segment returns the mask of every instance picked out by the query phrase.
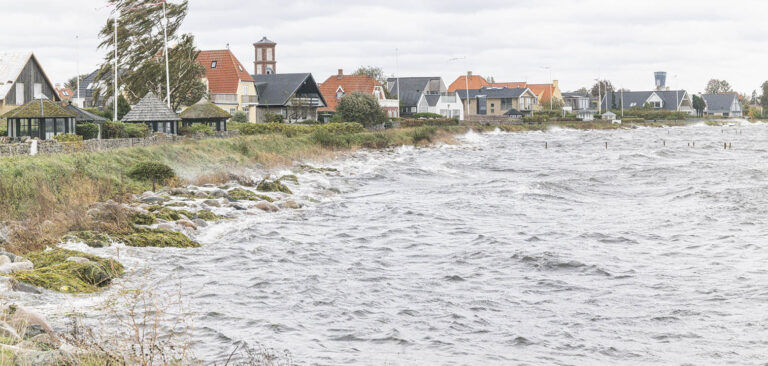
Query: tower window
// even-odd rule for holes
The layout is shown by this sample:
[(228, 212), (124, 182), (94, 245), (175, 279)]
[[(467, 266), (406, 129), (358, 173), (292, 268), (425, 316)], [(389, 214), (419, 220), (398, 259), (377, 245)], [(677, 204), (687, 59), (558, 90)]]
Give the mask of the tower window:
[(212, 69), (216, 68), (217, 64), (217, 60), (216, 62), (215, 60), (211, 62), (211, 67)]

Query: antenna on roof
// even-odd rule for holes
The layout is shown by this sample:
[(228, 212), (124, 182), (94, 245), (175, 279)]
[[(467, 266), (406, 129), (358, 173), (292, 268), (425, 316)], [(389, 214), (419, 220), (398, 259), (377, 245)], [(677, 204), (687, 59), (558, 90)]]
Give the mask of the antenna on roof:
[(230, 45), (228, 42), (226, 45), (226, 49), (230, 50), (228, 49), (230, 49)]

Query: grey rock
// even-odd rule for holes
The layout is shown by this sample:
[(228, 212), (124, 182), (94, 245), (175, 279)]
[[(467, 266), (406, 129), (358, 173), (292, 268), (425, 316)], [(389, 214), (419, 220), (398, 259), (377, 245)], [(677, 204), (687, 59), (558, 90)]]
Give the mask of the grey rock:
[(275, 212), (279, 211), (279, 208), (275, 205), (271, 203), (265, 201), (261, 201), (257, 203), (256, 202), (255, 207), (262, 210), (266, 212)]
[(22, 352), (17, 354), (14, 361), (18, 365), (52, 366), (55, 366), (71, 364), (75, 364), (74, 358), (68, 353), (59, 349), (60, 350), (46, 351), (36, 351)]
[(12, 279), (10, 283), (11, 287), (13, 291), (28, 293), (35, 294), (41, 294), (42, 290), (32, 285), (19, 281)]
[(221, 202), (217, 200), (210, 199), (204, 201), (203, 204), (212, 207), (221, 207)]
[(288, 200), (284, 202), (283, 201), (282, 205), (284, 208), (293, 209), (299, 209), (303, 206), (297, 202), (293, 200)]
[(0, 266), (0, 273), (9, 274), (17, 271), (26, 270), (30, 270), (34, 269), (33, 263), (27, 260), (20, 262), (16, 262), (3, 265)]
[(8, 324), (12, 326), (17, 332), (19, 334), (25, 337), (32, 337), (40, 334), (47, 333), (52, 334), (53, 332), (51, 328), (41, 316), (34, 312), (24, 307), (17, 305), (11, 305), (4, 311), (9, 315)]
[(236, 210), (240, 211), (244, 211), (248, 209), (247, 208), (239, 204), (235, 204), (237, 203), (229, 205)]
[(170, 191), (171, 196), (172, 195), (177, 196), (184, 196), (189, 194), (190, 192), (190, 191), (184, 188), (175, 188)]
[(218, 189), (211, 191), (209, 194), (209, 196), (215, 198), (219, 198), (227, 196), (227, 194), (225, 191), (220, 189)]
[(208, 225), (208, 224), (205, 220), (201, 219), (194, 219), (193, 222), (197, 227), (207, 227)]
[(161, 203), (165, 201), (166, 199), (162, 197), (156, 196), (150, 196), (148, 197), (143, 197), (141, 200), (141, 202), (145, 203), (154, 204)]
[(5, 255), (0, 255), (0, 266), (7, 264), (8, 264), (12, 263), (12, 259), (9, 257)]
[(176, 229), (175, 225), (168, 223), (164, 223), (157, 225), (158, 230), (159, 229), (171, 231), (175, 231)]
[(207, 198), (208, 196), (209, 195), (205, 192), (201, 191), (197, 191), (194, 193), (195, 197), (202, 198)]
[(216, 185), (212, 184), (206, 184), (201, 187), (208, 188), (216, 188)]
[(179, 220), (175, 222), (177, 223), (176, 224), (180, 226), (194, 230), (197, 230), (197, 226), (191, 221), (187, 220)]

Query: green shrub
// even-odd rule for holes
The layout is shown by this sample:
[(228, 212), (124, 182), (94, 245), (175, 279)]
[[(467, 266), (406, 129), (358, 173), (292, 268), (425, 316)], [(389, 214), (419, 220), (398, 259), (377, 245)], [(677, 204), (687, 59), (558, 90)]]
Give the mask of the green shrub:
[(7, 125), (7, 123), (5, 119), (0, 119), (0, 137), (3, 137), (8, 136)]
[(229, 121), (241, 123), (246, 123), (248, 122), (248, 118), (247, 114), (243, 111), (236, 111), (232, 116), (231, 120)]
[(265, 113), (265, 122), (268, 123), (283, 123), (284, 121), (284, 116), (280, 114), (269, 113)]
[(172, 168), (164, 164), (155, 162), (141, 162), (137, 164), (128, 172), (128, 176), (133, 179), (143, 181), (152, 181), (153, 191), (156, 191), (156, 184), (165, 182), (177, 176), (176, 175)]
[(454, 126), (459, 124), (459, 121), (456, 119), (450, 119), (442, 117), (438, 119), (403, 119), (400, 123), (401, 127), (411, 127), (432, 126), (436, 126), (440, 127), (445, 126)]
[(431, 142), (433, 137), (436, 132), (436, 127), (430, 126), (426, 127), (422, 127), (418, 128), (408, 132), (414, 143), (418, 143), (424, 141)]
[(316, 130), (311, 136), (311, 140), (316, 143), (324, 147), (331, 148), (349, 148), (350, 146), (349, 136), (345, 134), (335, 134), (325, 130)]
[(97, 124), (93, 123), (77, 123), (76, 126), (76, 134), (82, 137), (83, 140), (87, 140), (94, 139), (98, 138), (99, 128)]
[(179, 131), (181, 135), (186, 136), (192, 136), (200, 134), (208, 136), (213, 135), (215, 131), (212, 127), (204, 124), (197, 123), (187, 127), (182, 127)]
[(324, 123), (316, 120), (305, 120), (303, 121), (298, 122), (298, 124), (307, 125), (316, 125)]
[(83, 141), (83, 137), (78, 135), (72, 134), (60, 134), (53, 137), (55, 141), (62, 142), (78, 142)]
[(434, 113), (414, 113), (412, 117), (416, 119), (422, 119), (420, 118), (429, 119), (440, 119), (444, 118), (442, 115)]
[(358, 92), (353, 92), (340, 100), (337, 105), (336, 109), (337, 113), (332, 117), (336, 120), (358, 122), (367, 127), (377, 126), (387, 121), (387, 115), (385, 110), (379, 106), (378, 102), (372, 95)]
[(127, 136), (125, 129), (125, 124), (121, 122), (117, 122), (107, 121), (102, 126), (102, 138), (107, 139), (111, 139), (126, 138)]
[(131, 138), (144, 138), (148, 136), (150, 132), (149, 128), (146, 124), (140, 123), (126, 123), (124, 132), (125, 130), (126, 137)]

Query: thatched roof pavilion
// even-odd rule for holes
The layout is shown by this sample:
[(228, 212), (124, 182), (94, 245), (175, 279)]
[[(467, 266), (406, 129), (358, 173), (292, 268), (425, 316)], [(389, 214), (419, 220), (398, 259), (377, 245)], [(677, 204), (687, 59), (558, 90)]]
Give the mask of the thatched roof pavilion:
[(48, 99), (43, 98), (39, 99), (34, 99), (27, 103), (6, 113), (0, 117), (7, 119), (7, 124), (8, 136), (15, 138), (25, 137), (38, 138), (42, 140), (49, 139), (60, 134), (75, 133), (75, 115), (57, 103)]
[(157, 132), (161, 132), (171, 134), (178, 134), (178, 122), (181, 120), (178, 115), (164, 104), (164, 103), (151, 92), (149, 92), (132, 108), (130, 112), (123, 117), (122, 121), (128, 123), (143, 123), (149, 126), (152, 131)]
[(183, 127), (188, 127), (195, 123), (202, 123), (214, 128), (217, 131), (227, 131), (226, 122), (233, 116), (204, 98), (201, 99), (201, 100), (184, 110), (180, 115)]

